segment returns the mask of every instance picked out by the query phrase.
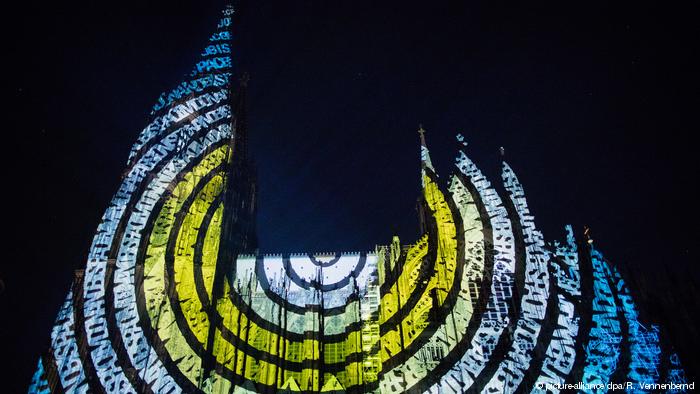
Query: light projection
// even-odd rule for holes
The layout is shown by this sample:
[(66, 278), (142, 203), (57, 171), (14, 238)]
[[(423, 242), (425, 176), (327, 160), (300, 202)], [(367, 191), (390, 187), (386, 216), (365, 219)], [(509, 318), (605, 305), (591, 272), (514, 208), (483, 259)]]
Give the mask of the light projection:
[(262, 393), (417, 392), (558, 393), (568, 385), (634, 382), (634, 392), (669, 383), (669, 392), (682, 392), (687, 384), (679, 358), (663, 340), (660, 328), (643, 320), (624, 277), (585, 237), (577, 239), (572, 226), (565, 226), (564, 241), (549, 243), (537, 228), (520, 182), (510, 165), (502, 162), (502, 185), (492, 185), (464, 150), (458, 153), (453, 174), (443, 184), (438, 177), (421, 127), (420, 134), (421, 186), (419, 204), (423, 235), (405, 244), (396, 237), (370, 251), (263, 255), (255, 252), (255, 181), (246, 146), (245, 78), (234, 74), (231, 39), (233, 10), (228, 7), (187, 79), (158, 98), (148, 123), (131, 149), (122, 183), (99, 223), (84, 270), (79, 270), (55, 321), (48, 351), (41, 356), (28, 390), (34, 393)]

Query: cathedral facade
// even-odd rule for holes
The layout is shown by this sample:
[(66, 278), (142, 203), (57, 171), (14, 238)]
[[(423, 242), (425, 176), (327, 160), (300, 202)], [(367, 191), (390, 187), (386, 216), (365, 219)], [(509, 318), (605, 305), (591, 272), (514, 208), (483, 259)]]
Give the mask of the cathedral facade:
[(158, 99), (149, 122), (132, 148), (122, 182), (100, 222), (84, 269), (78, 270), (51, 332), (49, 349), (40, 358), (29, 392), (127, 393), (426, 392), (606, 392), (616, 388), (632, 392), (682, 392), (689, 388), (679, 360), (658, 326), (644, 322), (623, 276), (594, 246), (586, 231), (577, 235), (570, 225), (563, 228), (561, 241), (548, 242), (538, 230), (515, 171), (504, 161), (499, 186), (492, 184), (463, 150), (458, 152), (454, 174), (445, 182), (439, 181), (421, 128), (421, 193), (419, 204), (422, 236), (408, 244), (395, 237), (390, 243), (362, 252), (263, 255), (256, 252), (255, 221), (256, 175), (247, 149), (246, 77), (234, 75), (231, 65), (231, 27), (233, 10), (228, 7), (187, 80)]

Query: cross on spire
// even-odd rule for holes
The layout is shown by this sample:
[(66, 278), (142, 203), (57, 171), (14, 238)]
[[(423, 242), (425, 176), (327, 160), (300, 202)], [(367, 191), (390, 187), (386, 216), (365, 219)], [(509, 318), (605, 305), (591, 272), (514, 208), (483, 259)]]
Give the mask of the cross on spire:
[(419, 124), (419, 127), (418, 132), (420, 136), (420, 141), (422, 146), (425, 147), (427, 146), (425, 139), (425, 134), (426, 130), (424, 129), (422, 124)]

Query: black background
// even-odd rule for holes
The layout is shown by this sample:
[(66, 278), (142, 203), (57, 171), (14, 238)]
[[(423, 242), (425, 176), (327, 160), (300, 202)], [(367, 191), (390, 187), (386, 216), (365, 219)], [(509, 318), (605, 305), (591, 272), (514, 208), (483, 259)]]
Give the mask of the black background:
[[(527, 2), (355, 2), (302, 1), (241, 2), (233, 31), (235, 72), (249, 71), (250, 136), (259, 176), (259, 233), (262, 252), (366, 251), (398, 234), (405, 244), (417, 238), (418, 223), (414, 205), (420, 189), (417, 124), (423, 123), (434, 163), (444, 182), (449, 177), (458, 145), (453, 137), (461, 132), (469, 143), (467, 152), (495, 184), (500, 181), (499, 146), (505, 146), (507, 159), (524, 185), (538, 225), (548, 240), (561, 239), (564, 224), (592, 227), (597, 246), (611, 260), (645, 281), (639, 290), (653, 315), (664, 322), (690, 373), (696, 372), (698, 262), (696, 131), (698, 25), (689, 6), (632, 2), (550, 4)], [(222, 3), (157, 1), (79, 2), (26, 2), (4, 12), (3, 134), (4, 256), (0, 271), (5, 290), (0, 296), (0, 343), (3, 363), (2, 384), (7, 392), (25, 391), (40, 352), (47, 348), (51, 325), (70, 284), (72, 270), (84, 267), (91, 236), (119, 183), (130, 146), (148, 120), (149, 109), (161, 92), (173, 88), (191, 68), (216, 23)]]

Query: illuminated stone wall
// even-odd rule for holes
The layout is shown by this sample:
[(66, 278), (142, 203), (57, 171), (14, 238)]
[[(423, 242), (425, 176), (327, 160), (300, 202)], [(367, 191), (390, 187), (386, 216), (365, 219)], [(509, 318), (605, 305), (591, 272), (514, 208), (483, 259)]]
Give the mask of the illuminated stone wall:
[(239, 108), (235, 108), (230, 29), (232, 10), (228, 8), (188, 79), (158, 99), (148, 123), (129, 154), (127, 171), (96, 232), (84, 270), (78, 271), (51, 333), (49, 350), (40, 358), (29, 392), (159, 393), (202, 392), (558, 392), (557, 384), (593, 384), (623, 383), (645, 384), (686, 382), (679, 358), (661, 340), (660, 327), (641, 321), (639, 309), (620, 273), (589, 243), (575, 237), (571, 226), (566, 227), (564, 242), (547, 243), (530, 213), (522, 185), (509, 165), (502, 163), (502, 186), (494, 187), (462, 150), (458, 153), (453, 177), (439, 183), (424, 139), (421, 135), (421, 207), (424, 235), (405, 245), (398, 238), (369, 252), (256, 255), (240, 247), (235, 229), (245, 204), (235, 197), (241, 184), (242, 122)]

